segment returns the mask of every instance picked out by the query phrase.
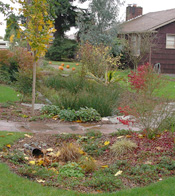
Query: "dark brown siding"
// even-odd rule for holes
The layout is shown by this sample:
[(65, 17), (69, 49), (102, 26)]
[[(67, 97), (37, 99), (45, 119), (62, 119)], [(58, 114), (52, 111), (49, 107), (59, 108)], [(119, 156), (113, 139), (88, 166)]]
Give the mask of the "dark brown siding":
[(159, 63), (161, 64), (161, 71), (164, 73), (174, 73), (175, 75), (175, 49), (166, 49), (166, 34), (175, 34), (175, 22), (174, 22), (157, 29), (158, 33), (157, 35), (158, 41), (157, 39), (156, 47), (152, 49), (152, 64)]

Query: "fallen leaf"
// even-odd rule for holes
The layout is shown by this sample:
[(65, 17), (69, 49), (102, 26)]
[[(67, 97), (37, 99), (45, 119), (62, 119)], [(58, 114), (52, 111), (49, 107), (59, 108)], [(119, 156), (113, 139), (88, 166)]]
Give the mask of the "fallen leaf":
[(41, 179), (37, 179), (36, 178), (37, 182), (42, 183), (44, 183), (46, 181)]
[(25, 137), (32, 138), (33, 136), (26, 134), (24, 134)]
[(151, 161), (147, 161), (143, 164), (146, 164), (151, 165), (153, 163)]
[(48, 166), (50, 164), (50, 160), (46, 157), (45, 156), (43, 166)]
[(138, 134), (139, 139), (140, 138), (144, 138), (145, 137), (141, 134)]
[(103, 193), (103, 191), (99, 190), (96, 191), (99, 193)]
[(51, 148), (46, 149), (47, 152), (53, 152), (53, 149)]
[(104, 165), (100, 167), (104, 168), (108, 168), (110, 166), (106, 165)]
[(11, 145), (9, 144), (7, 144), (6, 147), (11, 148)]
[(124, 137), (125, 136), (118, 136), (117, 139), (120, 139)]
[(126, 135), (126, 138), (132, 138), (132, 135)]
[(4, 135), (0, 135), (0, 137), (6, 137)]
[(35, 165), (35, 161), (29, 161), (29, 164), (34, 165)]
[(110, 141), (106, 141), (105, 140), (104, 145), (109, 145), (110, 143)]
[(80, 120), (75, 121), (78, 123), (82, 123), (82, 121)]
[(57, 174), (59, 174), (59, 173), (56, 169), (52, 167), (52, 168), (47, 169), (53, 171)]
[(121, 175), (123, 171), (119, 170), (114, 176), (116, 176)]
[(55, 153), (51, 152), (47, 154), (48, 156), (55, 157), (57, 155)]
[(59, 157), (61, 153), (60, 152), (59, 150), (56, 154), (56, 157)]
[(37, 162), (37, 165), (41, 166), (41, 165), (45, 164), (44, 163), (43, 159), (39, 159)]
[(161, 150), (164, 148), (160, 147), (155, 147), (156, 149), (160, 151)]
[(25, 160), (29, 160), (29, 157), (24, 157)]
[(81, 149), (79, 149), (79, 153), (82, 155), (86, 153)]
[(14, 133), (7, 133), (7, 135), (14, 135)]
[(56, 115), (52, 117), (53, 120), (57, 120), (59, 118), (58, 115)]

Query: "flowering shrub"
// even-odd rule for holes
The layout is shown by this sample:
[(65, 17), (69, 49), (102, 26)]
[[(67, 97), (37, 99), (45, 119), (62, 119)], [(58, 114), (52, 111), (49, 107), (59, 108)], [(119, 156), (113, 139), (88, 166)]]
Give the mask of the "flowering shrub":
[(160, 87), (161, 83), (161, 76), (158, 74), (154, 73), (153, 67), (147, 63), (148, 64), (142, 65), (138, 67), (136, 72), (131, 71), (131, 72), (128, 76), (129, 79), (128, 80), (130, 84), (132, 89), (136, 90), (138, 92), (142, 91), (143, 92), (150, 95), (157, 89)]
[[(135, 117), (137, 123), (146, 131), (147, 135), (152, 137), (156, 134), (161, 130), (165, 123), (167, 118), (171, 117), (173, 115), (172, 108), (164, 98), (155, 98), (155, 94), (156, 90), (160, 88), (162, 83), (162, 80), (161, 75), (154, 73), (154, 71), (151, 65), (147, 64), (145, 65), (139, 66), (136, 72), (131, 71), (131, 72), (128, 76), (131, 87), (134, 91), (135, 92), (125, 92), (122, 101), (118, 110), (125, 116), (131, 115), (131, 116)], [(130, 120), (124, 120), (120, 118), (119, 119), (120, 122), (126, 125), (130, 125)]]

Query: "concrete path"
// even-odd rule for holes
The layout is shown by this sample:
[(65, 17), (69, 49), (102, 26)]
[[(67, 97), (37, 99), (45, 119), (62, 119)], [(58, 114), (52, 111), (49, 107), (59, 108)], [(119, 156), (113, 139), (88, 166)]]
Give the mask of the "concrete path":
[(82, 134), (86, 132), (88, 130), (98, 130), (105, 134), (107, 134), (115, 132), (122, 129), (129, 130), (137, 131), (141, 130), (138, 127), (128, 126), (121, 124), (105, 124), (99, 123), (95, 124), (77, 123), (62, 123), (58, 122), (53, 123), (33, 122), (14, 122), (10, 121), (0, 120), (0, 129), (1, 131), (20, 132), (40, 133), (47, 134), (52, 134), (69, 133)]

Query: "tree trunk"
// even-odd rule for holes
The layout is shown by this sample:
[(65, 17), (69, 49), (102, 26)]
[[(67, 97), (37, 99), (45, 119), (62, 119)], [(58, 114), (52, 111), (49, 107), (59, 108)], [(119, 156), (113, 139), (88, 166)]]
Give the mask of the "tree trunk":
[(57, 18), (55, 20), (55, 25), (54, 23), (56, 31), (54, 34), (55, 39), (59, 37), (63, 37), (64, 35), (64, 31), (62, 29), (62, 18), (60, 14), (58, 17), (57, 15)]
[(32, 118), (34, 115), (34, 110), (35, 100), (35, 96), (36, 92), (35, 94), (36, 88), (36, 63), (37, 63), (35, 59), (35, 55), (36, 55), (34, 51), (34, 57), (33, 72), (33, 78), (32, 93)]

